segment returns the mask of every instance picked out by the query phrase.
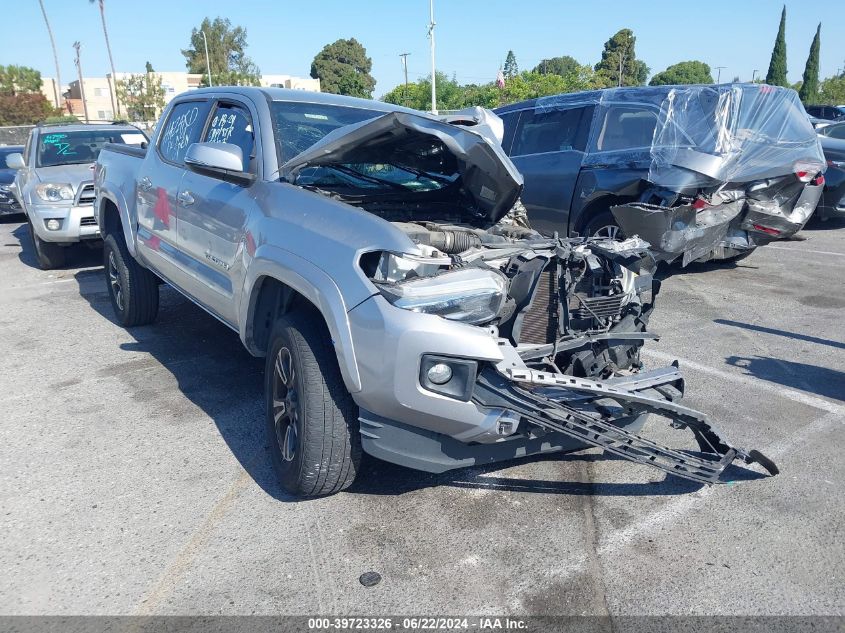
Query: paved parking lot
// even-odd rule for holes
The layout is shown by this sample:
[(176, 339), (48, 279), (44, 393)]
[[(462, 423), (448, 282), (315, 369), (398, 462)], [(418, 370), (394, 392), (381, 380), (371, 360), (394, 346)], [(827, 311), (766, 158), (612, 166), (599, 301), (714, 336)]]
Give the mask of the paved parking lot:
[[(482, 614), (845, 614), (845, 462), (842, 458), (845, 402), (845, 223), (811, 226), (795, 240), (764, 248), (736, 266), (699, 266), (666, 279), (653, 323), (662, 340), (649, 346), (648, 364), (666, 364), (677, 357), (688, 375), (688, 404), (707, 412), (737, 445), (760, 449), (779, 463), (781, 475), (706, 488), (594, 452), (431, 476), (370, 460), (353, 490), (325, 499), (297, 503), (283, 494), (274, 483), (264, 443), (261, 398), (262, 363), (248, 355), (234, 334), (172, 291), (165, 289), (158, 323), (128, 331), (114, 324), (97, 253), (78, 251), (66, 270), (47, 272), (36, 269), (25, 225), (7, 219), (0, 224), (0, 402), (3, 410), (0, 431), (0, 612), (7, 614), (286, 614), (290, 613), (387, 614), (418, 613)], [(357, 580), (366, 570), (381, 573), (382, 583), (366, 589)]]

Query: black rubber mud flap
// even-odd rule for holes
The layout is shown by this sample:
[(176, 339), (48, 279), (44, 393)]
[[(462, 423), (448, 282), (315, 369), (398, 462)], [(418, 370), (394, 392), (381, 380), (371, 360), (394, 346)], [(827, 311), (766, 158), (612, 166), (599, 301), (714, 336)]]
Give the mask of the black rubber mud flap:
[(770, 475), (774, 476), (780, 473), (779, 469), (775, 463), (769, 458), (756, 449), (750, 449), (747, 456), (754, 462), (758, 464), (768, 471)]

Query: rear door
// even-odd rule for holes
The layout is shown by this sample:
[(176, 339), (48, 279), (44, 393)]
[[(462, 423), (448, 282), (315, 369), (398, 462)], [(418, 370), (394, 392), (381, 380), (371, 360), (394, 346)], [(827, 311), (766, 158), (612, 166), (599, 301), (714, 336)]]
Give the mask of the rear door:
[[(178, 225), (178, 244), (181, 251), (190, 259), (189, 270), (195, 278), (193, 295), (204, 305), (225, 321), (235, 325), (237, 320), (235, 294), (239, 292), (244, 270), (242, 257), (248, 210), (254, 205), (249, 188), (209, 175), (201, 174), (188, 170), (183, 178), (177, 199), (179, 220)], [(238, 99), (220, 99), (214, 103), (209, 121), (200, 142), (229, 143), (239, 147), (245, 160), (246, 171), (258, 175), (258, 148), (256, 143), (255, 124), (257, 114), (248, 102)]]
[(198, 142), (203, 132), (210, 105), (208, 100), (186, 100), (174, 105), (162, 127), (155, 146), (150, 148), (137, 176), (138, 247), (142, 257), (171, 282), (183, 289), (184, 276), (180, 274), (182, 261), (177, 246), (177, 232), (178, 214), (177, 197), (181, 181), (185, 171), (184, 158), (190, 144)]
[(565, 109), (561, 108), (532, 108), (521, 111), (513, 127), (513, 133), (509, 148), (512, 161), (523, 175), (525, 183), (522, 200), (528, 212), (532, 227), (545, 234), (556, 232), (566, 235), (571, 202), (575, 186), (584, 156), (593, 109), (591, 105)]

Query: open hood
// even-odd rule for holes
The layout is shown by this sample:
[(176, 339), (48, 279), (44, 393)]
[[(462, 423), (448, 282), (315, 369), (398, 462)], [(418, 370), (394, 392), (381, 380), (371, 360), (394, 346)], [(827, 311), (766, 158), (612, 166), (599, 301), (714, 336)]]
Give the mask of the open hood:
[[(424, 115), (405, 112), (392, 112), (382, 116), (340, 128), (328, 134), (308, 149), (286, 162), (279, 170), (283, 178), (293, 184), (302, 170), (309, 167), (337, 165), (373, 165), (388, 164), (436, 176), (453, 183), (448, 189), (455, 192), (455, 202), (465, 208), (467, 221), (477, 224), (493, 225), (510, 210), (520, 195), (523, 185), (522, 177), (500, 146), (484, 136), (463, 127), (446, 123)], [(421, 194), (409, 188), (407, 194), (409, 202)]]

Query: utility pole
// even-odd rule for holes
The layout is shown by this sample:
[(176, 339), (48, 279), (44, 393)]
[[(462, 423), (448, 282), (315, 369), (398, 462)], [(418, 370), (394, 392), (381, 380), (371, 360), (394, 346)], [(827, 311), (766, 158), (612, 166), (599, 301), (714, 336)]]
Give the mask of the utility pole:
[(437, 114), (436, 97), (436, 78), (435, 55), (435, 38), (434, 29), (436, 25), (434, 18), (434, 13), (433, 0), (430, 0), (430, 22), (428, 28), (428, 35), (430, 39), (431, 65), (431, 108), (432, 114)]
[(408, 78), (407, 56), (411, 53), (406, 52), (399, 55), (402, 60), (404, 71), (405, 83), (405, 87), (404, 96), (405, 106), (408, 106), (407, 100), (408, 94), (408, 84), (409, 86)]
[(717, 82), (715, 83), (720, 84), (721, 82), (720, 83), (721, 70), (727, 67), (723, 66), (717, 66)]
[(754, 83), (756, 78), (756, 74), (758, 71), (758, 69), (754, 69), (752, 74), (752, 78), (751, 82)]
[(624, 62), (625, 57), (624, 53), (620, 50), (619, 57), (619, 64), (618, 83), (618, 87), (621, 87), (622, 85)]
[(209, 85), (211, 88), (213, 85), (210, 67), (210, 62), (208, 50), (207, 39), (206, 34), (202, 28), (200, 31), (203, 37), (204, 42), (207, 70)]
[(85, 94), (83, 75), (80, 58), (80, 51), (81, 45), (79, 41), (77, 41), (73, 44), (76, 54), (74, 62), (78, 71), (78, 77), (85, 121), (86, 124), (90, 122)]

